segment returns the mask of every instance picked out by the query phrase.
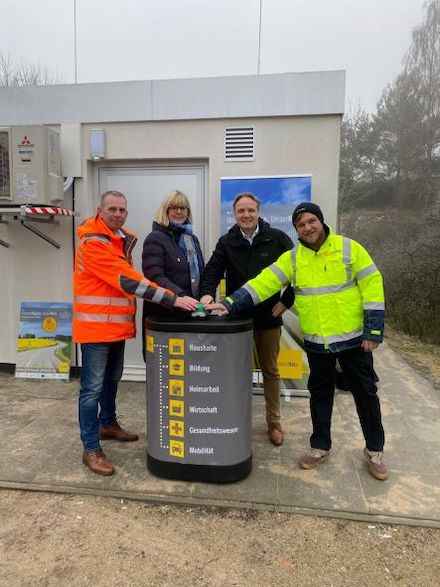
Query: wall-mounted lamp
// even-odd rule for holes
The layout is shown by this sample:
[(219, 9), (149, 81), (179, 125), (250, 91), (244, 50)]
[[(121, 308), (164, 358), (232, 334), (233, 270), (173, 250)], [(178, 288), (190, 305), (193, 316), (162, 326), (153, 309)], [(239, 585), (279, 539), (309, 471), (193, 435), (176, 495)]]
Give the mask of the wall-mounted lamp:
[(89, 136), (90, 158), (95, 161), (98, 161), (105, 158), (106, 154), (106, 138), (104, 129), (91, 129), (89, 132)]

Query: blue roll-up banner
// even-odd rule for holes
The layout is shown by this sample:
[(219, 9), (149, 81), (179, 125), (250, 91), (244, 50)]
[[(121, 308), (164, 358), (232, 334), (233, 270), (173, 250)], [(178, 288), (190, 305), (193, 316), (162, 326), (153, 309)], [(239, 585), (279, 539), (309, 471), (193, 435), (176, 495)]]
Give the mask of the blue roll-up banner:
[(69, 380), (71, 359), (72, 321), (72, 303), (68, 302), (21, 302), (19, 334), (17, 343), (16, 378)]
[[(293, 228), (291, 220), (293, 210), (299, 203), (311, 200), (312, 175), (283, 175), (281, 176), (225, 177), (220, 179), (221, 211), (221, 222), (220, 233), (225, 234), (235, 223), (232, 205), (235, 198), (240, 193), (249, 192), (257, 196), (261, 203), (260, 216), (272, 226), (285, 232), (296, 245), (297, 235)], [(307, 359), (303, 349), (303, 340), (297, 317), (292, 310), (284, 312), (280, 354), (278, 360), (283, 392), (288, 395), (296, 390), (306, 390), (309, 371)], [(262, 376), (254, 356), (254, 385), (258, 388), (262, 382)]]

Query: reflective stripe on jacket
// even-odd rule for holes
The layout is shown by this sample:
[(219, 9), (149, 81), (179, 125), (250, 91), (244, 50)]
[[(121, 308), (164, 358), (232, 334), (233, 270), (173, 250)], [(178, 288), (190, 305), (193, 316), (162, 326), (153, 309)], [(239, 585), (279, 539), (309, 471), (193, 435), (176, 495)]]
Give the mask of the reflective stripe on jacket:
[(359, 345), (363, 338), (382, 342), (384, 319), (384, 295), (382, 277), (367, 251), (357, 241), (335, 234), (330, 229), (327, 239), (317, 252), (299, 243), (298, 248), (280, 256), (278, 260), (228, 298), (225, 303), (233, 312), (252, 304), (257, 304), (271, 296), (276, 291), (289, 284), (293, 285), (295, 296), (294, 308), (299, 318), (304, 335), (305, 347), (311, 350), (320, 351), (331, 350), (336, 351)]
[(136, 236), (122, 229), (120, 234), (114, 233), (99, 216), (85, 221), (78, 229), (80, 243), (77, 250), (74, 275), (73, 336), (75, 342), (83, 343), (94, 342), (114, 342), (134, 337), (136, 333), (135, 324), (136, 307), (135, 296), (171, 307), (175, 304), (175, 294), (169, 290), (162, 288), (145, 278), (132, 267), (131, 252), (137, 240)]

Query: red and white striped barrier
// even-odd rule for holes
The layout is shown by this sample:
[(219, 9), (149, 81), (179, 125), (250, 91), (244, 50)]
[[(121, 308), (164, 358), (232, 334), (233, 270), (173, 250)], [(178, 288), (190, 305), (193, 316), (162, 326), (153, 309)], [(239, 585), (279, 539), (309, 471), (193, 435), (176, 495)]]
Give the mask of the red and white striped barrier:
[(66, 209), (57, 207), (42, 207), (26, 206), (25, 209), (26, 214), (47, 214), (67, 216), (74, 216), (74, 211)]

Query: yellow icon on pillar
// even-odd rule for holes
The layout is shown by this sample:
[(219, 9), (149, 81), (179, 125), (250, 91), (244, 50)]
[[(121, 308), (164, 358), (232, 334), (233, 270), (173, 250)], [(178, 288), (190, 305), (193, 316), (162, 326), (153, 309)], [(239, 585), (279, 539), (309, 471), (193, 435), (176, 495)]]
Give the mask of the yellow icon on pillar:
[(169, 354), (172, 355), (184, 355), (184, 339), (172, 338), (170, 338), (168, 342), (168, 346)]
[(184, 437), (184, 424), (182, 421), (174, 420), (170, 420), (169, 423), (169, 428), (170, 434), (171, 436)]
[(154, 351), (154, 340), (153, 336), (147, 336), (146, 345), (147, 352), (153, 353)]
[(169, 413), (171, 416), (184, 417), (184, 402), (180, 400), (170, 400), (169, 403)]
[(184, 381), (182, 380), (170, 379), (169, 382), (169, 395), (172, 396), (184, 396)]
[(171, 440), (170, 441), (169, 450), (169, 454), (172, 456), (179, 458), (184, 458), (184, 451), (185, 445), (183, 441)]
[(184, 361), (181, 359), (170, 359), (169, 362), (169, 374), (172, 375), (176, 375), (183, 376), (184, 374)]

